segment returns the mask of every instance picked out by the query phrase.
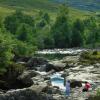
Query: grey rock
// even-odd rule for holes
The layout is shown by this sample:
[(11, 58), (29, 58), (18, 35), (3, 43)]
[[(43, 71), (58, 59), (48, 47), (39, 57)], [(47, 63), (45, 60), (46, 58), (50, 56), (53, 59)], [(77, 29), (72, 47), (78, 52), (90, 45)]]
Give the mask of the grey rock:
[(49, 62), (46, 67), (46, 70), (47, 72), (53, 70), (57, 71), (61, 71), (65, 69), (66, 67), (66, 63), (62, 63), (61, 61), (51, 61), (53, 62)]
[(34, 72), (36, 71), (31, 70), (30, 71), (26, 71), (21, 74), (17, 79), (19, 82), (26, 86), (30, 86), (34, 83), (33, 82), (31, 78), (36, 76), (38, 73)]
[(45, 58), (41, 57), (35, 57), (31, 58), (27, 63), (27, 66), (31, 68), (37, 67), (38, 66), (47, 64), (48, 62)]

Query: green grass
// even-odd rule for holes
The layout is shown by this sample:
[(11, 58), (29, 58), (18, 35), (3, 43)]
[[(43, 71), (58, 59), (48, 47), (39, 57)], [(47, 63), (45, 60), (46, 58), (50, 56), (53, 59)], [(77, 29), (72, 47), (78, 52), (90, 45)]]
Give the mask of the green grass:
[[(24, 11), (25, 13), (30, 15), (32, 16), (37, 15), (40, 10), (43, 10), (43, 12), (48, 12), (52, 20), (56, 20), (55, 19), (57, 15), (58, 9), (60, 5), (59, 3), (53, 2), (51, 1), (53, 0), (0, 0), (0, 19), (1, 19), (15, 11), (16, 9), (20, 9)], [(70, 12), (69, 16), (72, 20), (78, 18), (83, 19), (89, 17), (87, 16), (91, 16), (96, 15), (92, 12), (87, 11), (83, 11), (73, 8), (70, 7), (69, 9), (70, 9), (69, 13)]]
[[(60, 3), (64, 1), (64, 0), (62, 0), (59, 4), (59, 0), (58, 1), (57, 3), (57, 0), (0, 0), (0, 5), (5, 5), (3, 6), (7, 5), (5, 6), (19, 7), (24, 8), (22, 7), (26, 8), (25, 7), (31, 8), (35, 7), (34, 8), (42, 9), (40, 8), (44, 9), (43, 8), (51, 10), (55, 11), (54, 10)], [(73, 7), (77, 7), (78, 9), (82, 9), (86, 8), (86, 10), (94, 10), (92, 9), (96, 10), (100, 9), (99, 4), (100, 6), (100, 2), (99, 2), (95, 0), (65, 0), (65, 1)]]
[(27, 8), (25, 9), (31, 9), (35, 8), (40, 9), (46, 9), (54, 11), (54, 9), (56, 9), (58, 5), (57, 5), (53, 2), (52, 2), (49, 0), (23, 0), (25, 1), (21, 0), (0, 0), (0, 5), (3, 6), (11, 7), (16, 8), (23, 8), (21, 9), (25, 8), (23, 9)]

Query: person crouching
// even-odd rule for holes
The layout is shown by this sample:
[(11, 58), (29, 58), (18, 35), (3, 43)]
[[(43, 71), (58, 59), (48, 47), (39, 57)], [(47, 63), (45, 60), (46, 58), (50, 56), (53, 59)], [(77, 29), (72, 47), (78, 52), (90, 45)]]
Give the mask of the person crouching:
[(91, 87), (90, 83), (89, 82), (85, 82), (85, 85), (83, 89), (83, 92), (88, 92)]

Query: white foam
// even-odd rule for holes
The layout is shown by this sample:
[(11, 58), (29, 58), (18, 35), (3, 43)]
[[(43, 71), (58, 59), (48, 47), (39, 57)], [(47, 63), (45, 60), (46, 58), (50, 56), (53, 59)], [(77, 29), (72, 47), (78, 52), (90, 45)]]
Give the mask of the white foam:
[(61, 83), (51, 82), (52, 86), (56, 86), (63, 90), (65, 90), (66, 89), (64, 85), (62, 84), (64, 83)]

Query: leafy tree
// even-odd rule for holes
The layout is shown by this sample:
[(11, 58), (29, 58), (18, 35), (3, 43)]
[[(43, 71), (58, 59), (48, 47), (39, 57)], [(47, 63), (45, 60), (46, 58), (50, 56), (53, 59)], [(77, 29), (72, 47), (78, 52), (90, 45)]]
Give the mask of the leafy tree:
[(48, 13), (45, 13), (41, 11), (39, 13), (39, 18), (38, 16), (36, 24), (37, 28), (43, 28), (47, 26), (48, 25), (50, 25), (50, 17)]
[(44, 38), (44, 48), (46, 49), (50, 49), (54, 48), (54, 40), (50, 33), (48, 33)]
[(46, 21), (43, 19), (39, 21), (36, 26), (37, 26), (39, 30), (39, 28), (44, 28), (46, 25)]
[(79, 47), (83, 45), (83, 37), (84, 27), (82, 21), (81, 22), (78, 18), (74, 23), (73, 26), (71, 38), (71, 46), (74, 47)]
[(17, 39), (23, 41), (28, 41), (29, 39), (29, 34), (28, 25), (26, 24), (21, 24), (18, 28), (17, 33), (16, 31), (17, 35)]
[(86, 44), (92, 44), (92, 47), (95, 47), (96, 42), (99, 42), (100, 37), (99, 39), (100, 35), (100, 32), (99, 34), (100, 30), (100, 26), (98, 25), (97, 24), (96, 19), (93, 17), (91, 17), (84, 22), (86, 24), (85, 29), (87, 30), (86, 37)]
[(14, 17), (16, 16), (7, 16), (5, 19), (4, 23), (6, 30), (14, 34), (15, 34), (15, 33), (17, 29), (17, 27), (19, 24), (18, 20)]
[(29, 25), (34, 28), (34, 20), (31, 16), (25, 15), (25, 14), (18, 10), (16, 10), (14, 14), (13, 12), (13, 14), (6, 17), (4, 21), (4, 25), (7, 31), (12, 32), (10, 33), (15, 34), (17, 30), (17, 29), (21, 23), (24, 23)]
[(57, 17), (56, 20), (55, 24), (52, 26), (51, 31), (52, 34), (54, 39), (55, 45), (55, 47), (59, 48), (63, 48), (70, 47), (70, 35), (71, 31), (70, 30), (70, 26), (68, 18), (68, 8), (67, 7), (63, 5), (60, 10), (60, 12)]
[(50, 17), (48, 13), (44, 13), (44, 15), (42, 17), (46, 22), (48, 25), (50, 22)]
[(16, 40), (15, 42), (17, 43), (14, 45), (13, 51), (15, 55), (20, 56), (26, 56), (33, 55), (35, 51), (37, 48), (37, 47), (30, 44), (28, 44), (24, 42)]
[(11, 59), (13, 58), (12, 48), (13, 50), (12, 38), (8, 35), (6, 35), (0, 32), (0, 73), (3, 71), (5, 71), (7, 66), (11, 63)]

